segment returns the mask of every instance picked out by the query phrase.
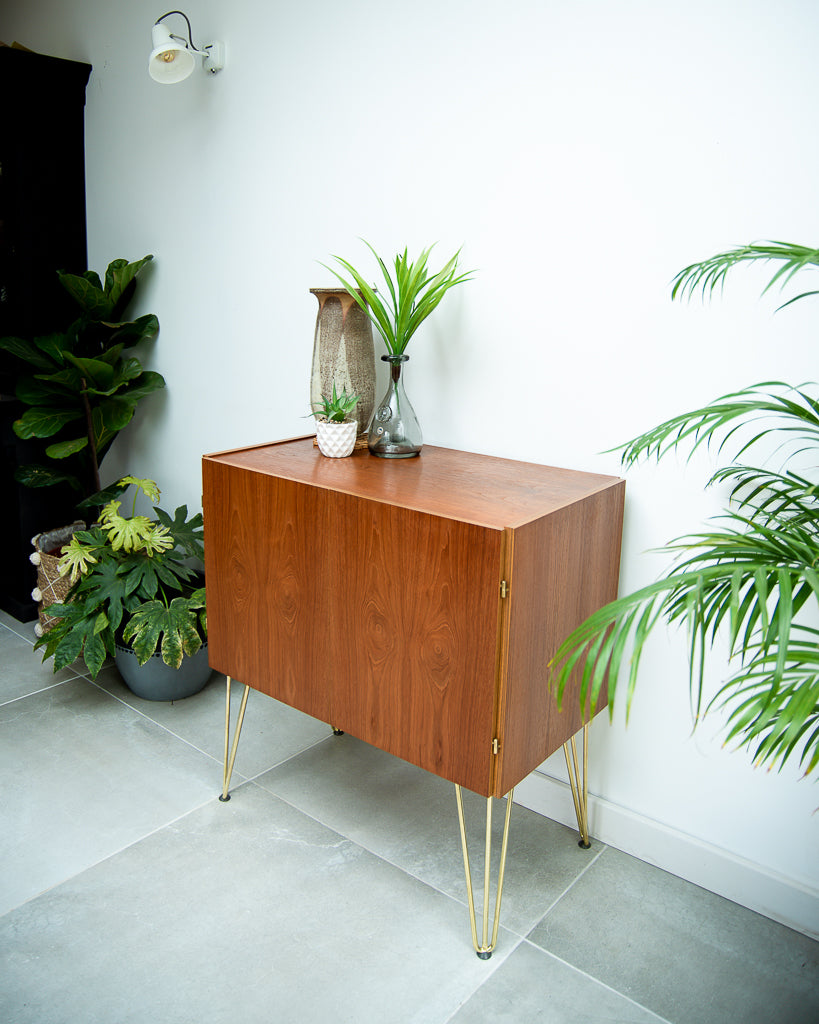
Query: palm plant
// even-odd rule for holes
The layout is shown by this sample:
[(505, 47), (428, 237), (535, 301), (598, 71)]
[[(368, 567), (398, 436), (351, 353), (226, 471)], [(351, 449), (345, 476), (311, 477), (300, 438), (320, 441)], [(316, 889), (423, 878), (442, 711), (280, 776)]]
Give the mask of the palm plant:
[(333, 257), (352, 278), (351, 282), (331, 267), (322, 264), (335, 275), (380, 333), (390, 354), (395, 356), (403, 354), (411, 338), (421, 324), (437, 306), (451, 288), (470, 279), (473, 271), (457, 274), (460, 249), (437, 274), (429, 275), (428, 261), (432, 246), (425, 248), (414, 262), (410, 260), (406, 249), (394, 258), (394, 279), (385, 263), (372, 246), (365, 241), (379, 265), (386, 287), (384, 299), (348, 261), (337, 256)]
[[(721, 438), (716, 451), (727, 455), (734, 448), (730, 463), (716, 470), (709, 483), (728, 483), (730, 488), (728, 508), (709, 530), (680, 537), (670, 545), (677, 559), (659, 580), (599, 609), (564, 640), (550, 662), (551, 682), (559, 702), (569, 677), (577, 670), (581, 679), (580, 698), (585, 713), (591, 715), (604, 684), (608, 682), (610, 716), (621, 673), (626, 677), (626, 714), (631, 706), (644, 644), (659, 622), (686, 624), (690, 640), (689, 676), (695, 722), (713, 706), (725, 709), (727, 739), (751, 751), (755, 763), (781, 767), (795, 755), (808, 775), (819, 762), (819, 629), (810, 623), (819, 603), (819, 480), (788, 467), (796, 453), (819, 452), (819, 401), (816, 383), (791, 387), (781, 382), (766, 382), (731, 393), (702, 408), (678, 415), (620, 447), (626, 468), (644, 457), (658, 458), (686, 446), (690, 453)], [(775, 261), (777, 268), (765, 289), (788, 282), (800, 270), (819, 266), (819, 250), (775, 241), (733, 249), (685, 268), (674, 279), (672, 296), (711, 295), (734, 267), (747, 262)], [(718, 633), (727, 636), (730, 657), (738, 666), (710, 700), (705, 700), (704, 670), (710, 648)], [(736, 460), (773, 440), (785, 459), (780, 470), (740, 463)], [(783, 305), (819, 293), (813, 289), (802, 293)], [(753, 426), (750, 436), (742, 428)]]

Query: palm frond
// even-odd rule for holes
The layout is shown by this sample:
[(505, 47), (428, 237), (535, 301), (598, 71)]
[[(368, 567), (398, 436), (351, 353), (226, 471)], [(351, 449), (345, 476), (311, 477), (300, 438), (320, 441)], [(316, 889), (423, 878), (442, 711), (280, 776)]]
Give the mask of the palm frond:
[[(705, 707), (727, 711), (727, 740), (750, 750), (757, 763), (780, 767), (798, 753), (807, 775), (819, 765), (819, 631), (809, 625), (819, 606), (819, 484), (787, 467), (790, 457), (819, 451), (819, 402), (813, 395), (817, 385), (790, 386), (774, 380), (730, 393), (706, 406), (678, 415), (619, 447), (624, 465), (631, 466), (642, 457), (658, 458), (685, 446), (689, 458), (700, 446), (709, 446), (721, 435), (716, 451), (722, 454), (733, 441), (732, 463), (715, 470), (710, 482), (730, 484), (729, 506), (714, 528), (680, 538), (670, 546), (677, 559), (660, 580), (599, 609), (565, 639), (549, 663), (551, 685), (560, 701), (570, 678), (579, 678), (580, 704), (585, 713), (593, 709), (605, 682), (608, 686), (611, 715), (621, 675), (625, 676), (627, 717), (646, 639), (658, 622), (686, 625), (690, 635), (689, 682), (696, 724), (705, 701), (704, 666), (713, 642), (726, 632), (730, 659), (739, 666)], [(776, 268), (764, 290), (788, 284), (797, 272), (819, 267), (819, 249), (778, 242), (763, 242), (727, 251), (682, 269), (674, 278), (672, 297), (711, 296), (735, 266), (756, 262), (775, 262)], [(735, 464), (744, 453), (762, 441), (780, 440), (775, 452), (785, 455), (782, 470)], [(790, 299), (784, 306), (819, 293), (813, 288)]]
[(750, 440), (742, 440), (733, 460), (739, 458), (756, 443), (772, 434), (785, 435), (794, 442), (819, 448), (819, 401), (806, 390), (807, 383), (794, 388), (782, 382), (774, 381), (757, 384), (723, 396), (703, 407), (677, 415), (611, 451), (622, 450), (622, 463), (629, 468), (642, 457), (659, 459), (684, 444), (690, 447), (689, 458), (701, 446), (709, 446), (719, 431), (727, 430), (717, 449), (720, 453), (743, 425), (761, 423)]
[[(796, 661), (792, 638), (794, 618), (810, 602), (819, 603), (819, 575), (813, 565), (816, 556), (815, 525), (808, 531), (795, 522), (790, 530), (771, 529), (736, 512), (725, 517), (735, 525), (682, 537), (669, 546), (678, 554), (675, 568), (658, 581), (599, 609), (562, 642), (549, 664), (552, 685), (559, 702), (572, 675), (580, 672), (580, 703), (586, 713), (593, 712), (604, 684), (608, 684), (610, 716), (622, 675), (626, 686), (626, 716), (630, 711), (644, 644), (658, 621), (687, 626), (690, 640), (689, 678), (695, 721), (705, 702), (704, 667), (707, 655), (721, 630), (728, 629), (729, 656), (755, 668), (741, 670), (727, 686), (734, 696), (748, 674), (753, 681), (763, 672), (769, 696), (789, 685)], [(803, 706), (796, 700), (785, 704), (779, 715), (777, 729), (791, 741), (797, 729), (789, 715)], [(748, 730), (747, 723), (730, 733), (748, 746), (758, 741), (761, 727)], [(819, 753), (807, 746), (808, 762), (813, 766)], [(782, 745), (772, 738), (769, 744), (780, 752)], [(811, 742), (819, 745), (819, 734)]]
[[(808, 267), (819, 266), (819, 250), (786, 242), (768, 241), (744, 246), (720, 253), (703, 261), (692, 264), (680, 271), (673, 280), (672, 297), (691, 298), (699, 290), (703, 298), (711, 297), (716, 287), (723, 288), (727, 274), (736, 266), (751, 262), (766, 262), (773, 261), (780, 264), (763, 291), (763, 295), (778, 282), (783, 288), (796, 273)], [(810, 291), (791, 299), (786, 305), (818, 292)]]
[(780, 473), (765, 468), (740, 465), (733, 465), (716, 470), (711, 479), (710, 483), (729, 483), (733, 486), (728, 499), (752, 520), (768, 524), (776, 523), (785, 526), (801, 525), (810, 531), (819, 544), (819, 485), (792, 471)]
[(710, 706), (727, 710), (729, 729), (725, 742), (738, 741), (740, 747), (750, 747), (755, 764), (781, 765), (796, 753), (800, 753), (799, 762), (808, 775), (819, 764), (819, 631), (805, 626), (794, 628), (796, 635), (791, 637), (783, 666), (779, 666), (779, 652), (769, 652), (761, 654), (725, 683), (711, 702)]

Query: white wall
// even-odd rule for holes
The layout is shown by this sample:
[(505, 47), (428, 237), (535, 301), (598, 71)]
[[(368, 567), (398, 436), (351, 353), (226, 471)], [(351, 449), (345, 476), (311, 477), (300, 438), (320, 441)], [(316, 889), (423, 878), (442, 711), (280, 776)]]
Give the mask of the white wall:
[[(657, 0), (510, 0), (502, 7), (487, 0), (369, 0), (280, 2), (187, 0), (196, 42), (225, 39), (228, 65), (215, 79), (201, 73), (174, 87), (159, 86), (146, 75), (151, 25), (165, 6), (124, 0), (29, 0), (0, 16), (0, 39), (94, 65), (86, 102), (89, 258), (98, 270), (114, 257), (156, 254), (155, 267), (142, 292), (142, 309), (158, 313), (163, 329), (146, 360), (167, 377), (168, 390), (148, 400), (104, 467), (108, 478), (125, 471), (158, 479), (167, 505), (199, 505), (201, 453), (305, 432), (315, 301), (307, 289), (331, 280), (317, 263), (332, 253), (363, 259), (363, 236), (385, 253), (438, 240), (441, 258), (463, 244), (463, 265), (480, 269), (474, 281), (451, 296), (411, 343), (408, 388), (429, 442), (550, 464), (617, 474), (617, 457), (599, 453), (661, 420), (736, 387), (768, 379), (814, 380), (818, 306), (804, 303), (774, 316), (775, 301), (759, 300), (760, 274), (739, 275), (711, 306), (671, 304), (668, 283), (679, 267), (732, 245), (767, 237), (817, 244), (819, 221), (816, 202), (819, 6), (812, 0), (693, 0), (683, 5)], [(746, 754), (721, 749), (716, 720), (691, 735), (683, 639), (658, 635), (647, 654), (630, 724), (594, 722), (591, 762), (592, 826), (599, 836), (807, 931), (817, 933), (817, 788), (794, 768), (775, 775), (750, 768)], [(643, 552), (699, 525), (719, 508), (719, 496), (701, 491), (709, 467), (701, 460), (687, 469), (673, 463), (629, 472), (622, 588), (652, 580), (664, 560)], [(555, 757), (523, 787), (522, 800), (545, 809), (565, 773)], [(702, 850), (725, 870), (701, 869)], [(760, 896), (769, 881), (778, 895)]]

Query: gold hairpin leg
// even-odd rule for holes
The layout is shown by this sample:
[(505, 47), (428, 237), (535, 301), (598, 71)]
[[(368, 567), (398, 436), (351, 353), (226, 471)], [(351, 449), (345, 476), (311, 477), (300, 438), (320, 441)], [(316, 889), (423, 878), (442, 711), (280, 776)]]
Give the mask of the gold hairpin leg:
[(475, 909), (470, 865), (468, 853), (461, 787), (455, 783), (456, 798), (458, 810), (473, 946), (480, 959), (489, 959), (496, 945), (499, 923), (502, 894), (504, 880), (510, 818), (514, 789), (508, 793), (504, 826), (491, 942), (488, 941), (489, 899), (490, 877), (492, 807), (492, 797), (487, 797), (484, 879), (484, 890), (482, 924), (482, 942), (478, 943)]
[[(580, 835), (578, 845), (585, 849), (591, 848), (588, 824), (588, 732), (589, 726), (587, 722), (583, 727), (583, 764), (582, 781), (579, 773), (577, 752), (574, 735), (568, 742), (563, 744), (564, 753)], [(571, 761), (569, 755), (571, 747)]]
[(250, 688), (249, 685), (245, 685), (241, 701), (232, 747), (229, 754), (230, 717), (231, 701), (231, 676), (226, 676), (226, 701), (225, 724), (224, 757), (223, 790), (219, 799), (224, 802), (230, 800), (229, 786), (235, 760)]

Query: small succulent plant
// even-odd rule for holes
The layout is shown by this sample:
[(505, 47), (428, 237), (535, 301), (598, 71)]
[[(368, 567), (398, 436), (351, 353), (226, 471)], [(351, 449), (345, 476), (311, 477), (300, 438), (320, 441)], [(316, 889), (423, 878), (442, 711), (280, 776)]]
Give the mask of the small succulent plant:
[(360, 397), (356, 394), (348, 395), (345, 387), (339, 396), (334, 382), (331, 398), (323, 394), (320, 402), (313, 406), (313, 416), (323, 416), (328, 422), (342, 423), (346, 421), (358, 402)]

